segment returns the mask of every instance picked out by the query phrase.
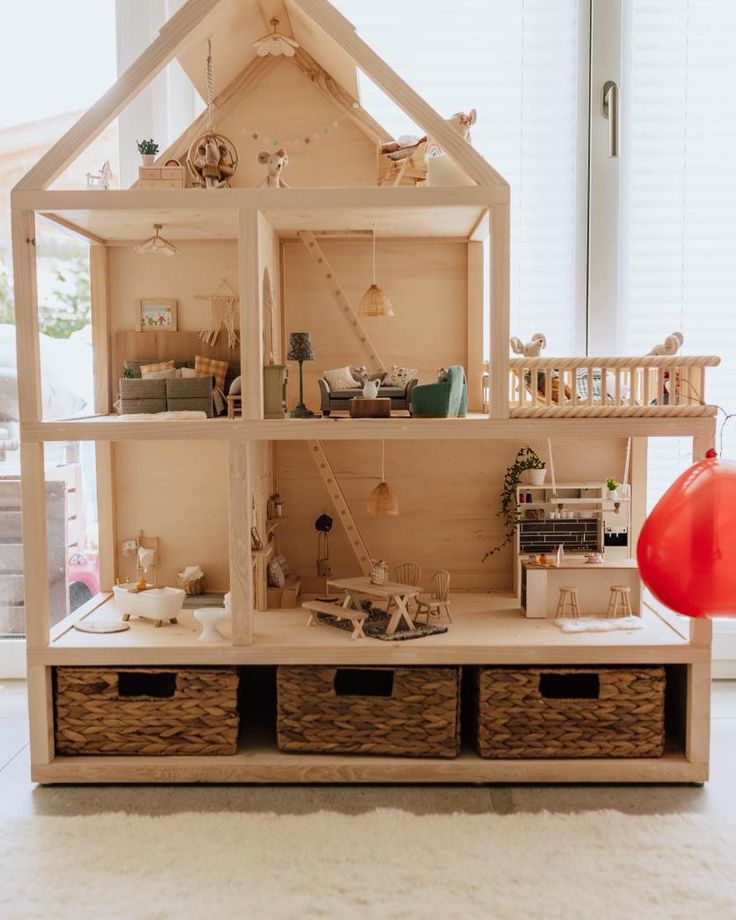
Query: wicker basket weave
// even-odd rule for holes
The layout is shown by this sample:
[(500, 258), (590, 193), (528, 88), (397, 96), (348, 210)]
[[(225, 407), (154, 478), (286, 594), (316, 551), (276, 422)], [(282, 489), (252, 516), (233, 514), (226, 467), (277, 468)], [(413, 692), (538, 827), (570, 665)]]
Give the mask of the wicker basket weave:
[(619, 668), (493, 668), (480, 668), (476, 688), (476, 737), (478, 753), (484, 758), (563, 758), (652, 757), (662, 756), (664, 745), (665, 672), (663, 667)]
[(137, 668), (60, 667), (56, 669), (55, 720), (56, 752), (64, 754), (155, 755), (193, 754), (197, 755), (232, 754), (236, 752), (239, 721), (237, 706), (238, 675), (235, 668)]
[(204, 590), (205, 576), (201, 575), (195, 578), (184, 578), (179, 574), (177, 574), (176, 579), (178, 587), (182, 588), (187, 596), (194, 596), (202, 594)]
[(459, 706), (460, 669), (455, 667), (342, 668), (311, 666), (280, 666), (277, 673), (278, 698), (277, 715), (278, 746), (281, 750), (326, 753), (332, 752), (425, 757), (454, 757), (458, 754), (460, 729)]

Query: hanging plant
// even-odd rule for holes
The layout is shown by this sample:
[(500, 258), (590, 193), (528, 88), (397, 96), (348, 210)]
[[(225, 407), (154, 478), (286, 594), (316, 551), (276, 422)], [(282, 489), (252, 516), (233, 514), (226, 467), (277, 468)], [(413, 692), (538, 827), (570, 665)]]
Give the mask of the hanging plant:
[(501, 508), (496, 515), (503, 518), (506, 528), (504, 536), (500, 543), (485, 553), (481, 561), (484, 562), (493, 555), (505, 547), (513, 538), (520, 519), (520, 512), (516, 499), (516, 490), (525, 471), (535, 469), (545, 469), (545, 464), (531, 447), (526, 446), (521, 448), (517, 453), (514, 463), (506, 469), (501, 497)]

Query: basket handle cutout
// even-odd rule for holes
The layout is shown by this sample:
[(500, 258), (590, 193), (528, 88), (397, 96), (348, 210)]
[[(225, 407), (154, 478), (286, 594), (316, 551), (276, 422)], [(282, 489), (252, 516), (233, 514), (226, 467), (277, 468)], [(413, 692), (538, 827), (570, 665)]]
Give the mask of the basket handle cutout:
[(335, 674), (333, 685), (336, 696), (355, 696), (388, 697), (393, 696), (394, 674), (393, 670), (384, 670), (337, 668)]
[(542, 697), (548, 699), (598, 699), (600, 695), (600, 681), (598, 673), (588, 672), (562, 674), (560, 673), (549, 672), (539, 674), (539, 692)]
[(118, 672), (118, 694), (120, 698), (149, 697), (163, 699), (175, 697), (176, 689), (176, 672), (168, 672), (150, 673), (130, 671)]

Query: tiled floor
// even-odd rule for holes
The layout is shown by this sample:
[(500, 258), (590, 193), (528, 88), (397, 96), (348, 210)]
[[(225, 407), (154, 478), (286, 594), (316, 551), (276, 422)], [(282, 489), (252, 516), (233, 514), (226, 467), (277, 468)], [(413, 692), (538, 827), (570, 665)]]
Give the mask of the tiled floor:
[(397, 807), (417, 813), (470, 813), (550, 810), (561, 813), (609, 807), (632, 813), (696, 812), (736, 816), (736, 789), (732, 781), (736, 771), (736, 682), (720, 681), (713, 684), (712, 755), (711, 780), (703, 787), (660, 786), (650, 787), (610, 786), (541, 787), (519, 786), (300, 786), (278, 787), (240, 786), (35, 786), (30, 782), (24, 683), (17, 681), (0, 682), (0, 819), (37, 814), (64, 815), (92, 814), (110, 810), (146, 814), (166, 814), (187, 811), (262, 811), (296, 814), (325, 809), (354, 814), (380, 807)]

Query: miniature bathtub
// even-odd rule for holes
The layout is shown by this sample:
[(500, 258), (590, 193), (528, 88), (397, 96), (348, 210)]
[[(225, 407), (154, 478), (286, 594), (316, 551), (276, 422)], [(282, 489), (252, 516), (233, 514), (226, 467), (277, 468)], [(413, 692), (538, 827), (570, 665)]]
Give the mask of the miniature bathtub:
[(169, 587), (158, 588), (136, 593), (134, 584), (114, 585), (113, 591), (117, 607), (122, 615), (122, 620), (126, 621), (132, 616), (139, 616), (154, 620), (154, 625), (160, 626), (164, 620), (175, 624), (185, 597), (185, 591), (179, 588)]

